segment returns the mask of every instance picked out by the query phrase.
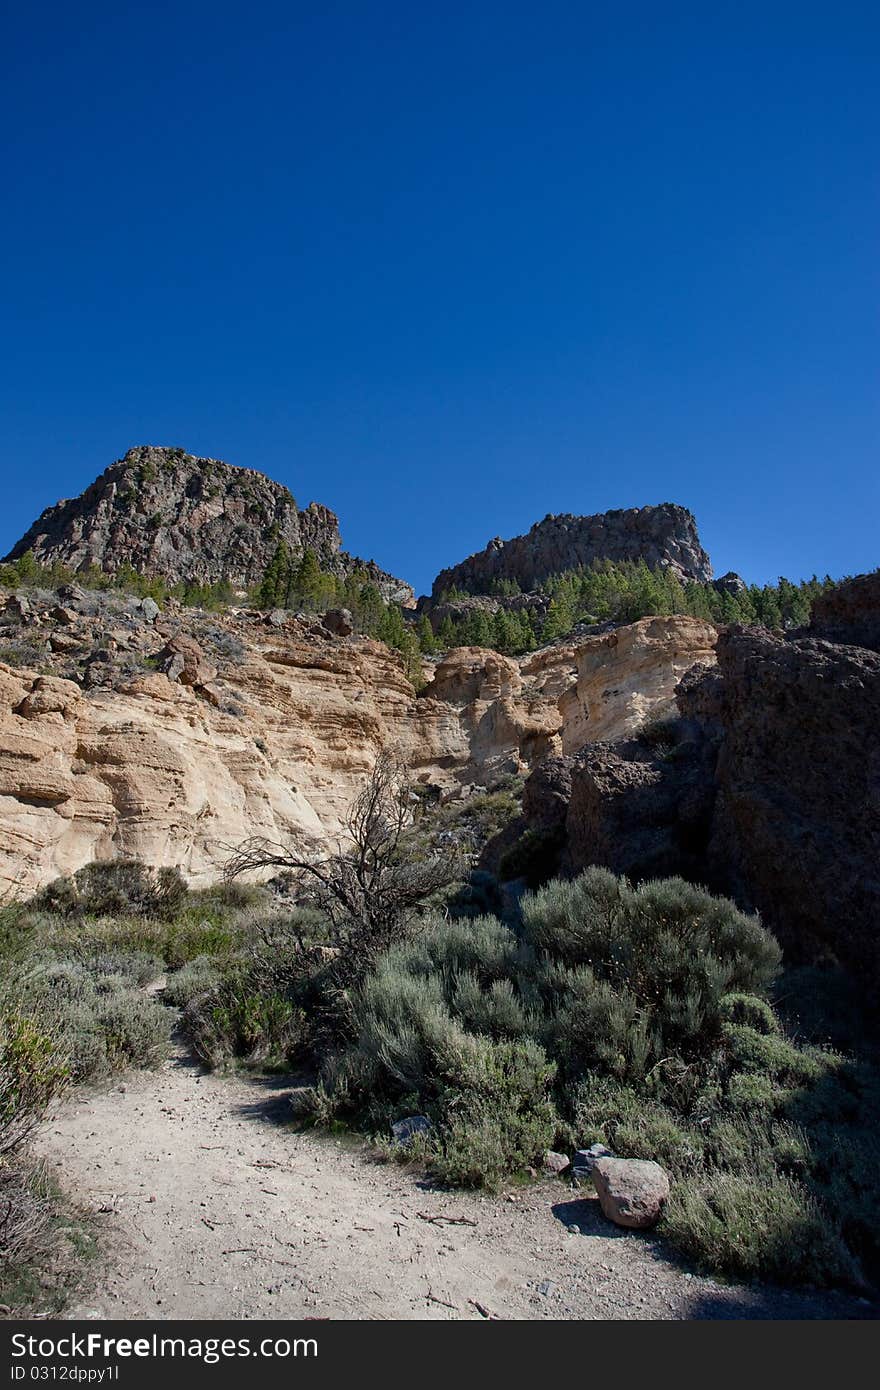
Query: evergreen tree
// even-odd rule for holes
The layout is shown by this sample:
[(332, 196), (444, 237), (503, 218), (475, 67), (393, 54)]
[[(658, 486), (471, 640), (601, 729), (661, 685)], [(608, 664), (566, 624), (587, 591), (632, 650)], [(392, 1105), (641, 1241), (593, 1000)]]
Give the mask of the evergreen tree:
[(282, 538), (267, 566), (257, 592), (258, 605), (265, 608), (277, 607), (286, 601), (286, 591), (290, 567), (290, 554), (286, 543)]
[(416, 634), (419, 648), (422, 653), (431, 654), (437, 650), (437, 643), (427, 614), (423, 613), (417, 623)]
[(308, 610), (319, 607), (323, 589), (322, 574), (316, 555), (311, 548), (305, 548), (298, 565), (289, 576), (285, 598), (286, 607), (294, 606)]

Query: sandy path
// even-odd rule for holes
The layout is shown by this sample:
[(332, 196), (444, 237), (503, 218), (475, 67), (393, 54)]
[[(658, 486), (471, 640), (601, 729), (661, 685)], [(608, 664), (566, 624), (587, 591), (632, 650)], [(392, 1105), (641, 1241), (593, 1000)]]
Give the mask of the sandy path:
[[(501, 1318), (670, 1319), (713, 1317), (870, 1317), (867, 1305), (848, 1298), (730, 1288), (686, 1274), (664, 1257), (661, 1243), (608, 1226), (595, 1204), (558, 1181), (547, 1181), (495, 1198), (432, 1191), (410, 1173), (371, 1161), (337, 1142), (284, 1128), (285, 1088), (280, 1082), (204, 1074), (181, 1049), (159, 1072), (135, 1073), (113, 1090), (78, 1093), (55, 1111), (37, 1142), (71, 1192), (104, 1223), (106, 1256), (98, 1287), (69, 1312), (71, 1317), (144, 1318), (480, 1318), (477, 1303)], [(462, 1218), (462, 1224), (426, 1221), (419, 1213)]]

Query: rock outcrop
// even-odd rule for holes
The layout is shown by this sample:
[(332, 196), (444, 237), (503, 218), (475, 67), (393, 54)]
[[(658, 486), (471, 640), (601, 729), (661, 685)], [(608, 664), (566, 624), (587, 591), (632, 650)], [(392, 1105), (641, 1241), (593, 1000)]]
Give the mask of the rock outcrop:
[[(633, 728), (624, 702), (615, 709), (617, 740), (585, 744), (576, 755), (550, 760), (531, 774), (523, 796), (524, 826), (559, 846), (559, 865), (570, 873), (598, 863), (636, 879), (678, 873), (733, 897), (744, 908), (758, 911), (794, 960), (841, 963), (880, 989), (880, 649), (880, 576), (870, 575), (845, 584), (816, 602), (811, 629), (784, 637), (758, 628), (722, 628), (714, 648), (692, 663), (676, 689), (677, 717), (669, 717), (669, 667), (658, 654), (637, 679), (638, 690), (653, 689), (666, 719)], [(574, 689), (562, 697), (564, 747), (591, 727), (576, 720)], [(618, 633), (617, 649), (642, 650), (637, 624)], [(578, 689), (596, 650), (586, 644), (577, 651)]]
[[(304, 619), (280, 610), (267, 614), (235, 609), (212, 615), (172, 604), (158, 616), (152, 601), (84, 591), (65, 596), (34, 591), (7, 597), (0, 621), (0, 858), (0, 885), (26, 892), (93, 859), (129, 854), (153, 865), (178, 864), (194, 884), (216, 879), (232, 845), (257, 832), (275, 840), (327, 841), (338, 833), (342, 816), (382, 748), (392, 747), (408, 762), (414, 778), (447, 800), (561, 756), (580, 659), (577, 643), (546, 648), (519, 660), (478, 648), (457, 648), (426, 668), (429, 680), (417, 696), (398, 655), (381, 643), (350, 634), (344, 614)], [(629, 642), (624, 629), (618, 642), (601, 646), (612, 685), (626, 685), (629, 653), (638, 649), (645, 680), (663, 703), (671, 677), (666, 646), (653, 644), (666, 675), (651, 681), (643, 644)], [(602, 725), (607, 737), (626, 737), (631, 720), (625, 701), (618, 703), (619, 726), (609, 714)]]
[(585, 745), (628, 736), (640, 730), (649, 718), (654, 721), (676, 714), (675, 689), (682, 676), (696, 664), (713, 663), (718, 631), (712, 623), (684, 615), (649, 617), (577, 644), (577, 682), (561, 696), (560, 707), (563, 719), (563, 753), (577, 754)]
[(874, 571), (841, 584), (823, 593), (814, 601), (809, 632), (813, 636), (831, 641), (880, 651), (880, 571)]
[(665, 503), (655, 506), (611, 511), (591, 516), (549, 515), (526, 534), (506, 541), (496, 537), (482, 551), (441, 572), (433, 583), (432, 596), (437, 600), (454, 588), (469, 594), (488, 594), (501, 581), (515, 581), (524, 592), (532, 590), (552, 575), (601, 560), (616, 562), (644, 560), (650, 568), (669, 567), (683, 579), (706, 581), (713, 579), (710, 559), (700, 543), (693, 513), (675, 504)]
[[(714, 808), (706, 861), (707, 876), (746, 905), (758, 909), (794, 959), (837, 959), (880, 985), (880, 675), (880, 653), (867, 648), (802, 637), (788, 641), (758, 629), (733, 629), (719, 637), (717, 673), (685, 681), (681, 695), (682, 713), (699, 725), (707, 745), (717, 750), (712, 781)], [(857, 581), (854, 593), (841, 594), (834, 614), (849, 613), (866, 587)], [(861, 636), (871, 635), (871, 615), (860, 612)], [(880, 604), (872, 622), (880, 625)]]
[(415, 601), (411, 587), (373, 565), (343, 553), (336, 515), (326, 507), (314, 502), (301, 511), (288, 489), (256, 471), (188, 454), (183, 449), (139, 446), (106, 469), (79, 497), (59, 502), (46, 509), (5, 558), (14, 560), (30, 550), (41, 564), (58, 562), (76, 571), (94, 567), (112, 575), (128, 564), (141, 573), (158, 575), (173, 584), (181, 581), (203, 583), (229, 582), (242, 590), (258, 582), (281, 539), (294, 557), (311, 548), (323, 568), (343, 576), (364, 567), (385, 598), (409, 605)]

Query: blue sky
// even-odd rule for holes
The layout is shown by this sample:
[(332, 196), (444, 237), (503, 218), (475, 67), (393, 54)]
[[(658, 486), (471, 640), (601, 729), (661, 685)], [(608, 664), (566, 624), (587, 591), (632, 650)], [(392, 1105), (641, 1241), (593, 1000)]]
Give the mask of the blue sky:
[(171, 444), (261, 470), (288, 484), (301, 506), (316, 498), (338, 511), (345, 545), (426, 589), (439, 568), (546, 515), (673, 500), (693, 508), (718, 573), (734, 567), (751, 580), (863, 571), (878, 566), (878, 100), (880, 12), (875, 4), (487, 3), (178, 3), (123, 6), (84, 2), (7, 8), (0, 47), (3, 163), (0, 553), (7, 549), (45, 505), (78, 492), (133, 443)]

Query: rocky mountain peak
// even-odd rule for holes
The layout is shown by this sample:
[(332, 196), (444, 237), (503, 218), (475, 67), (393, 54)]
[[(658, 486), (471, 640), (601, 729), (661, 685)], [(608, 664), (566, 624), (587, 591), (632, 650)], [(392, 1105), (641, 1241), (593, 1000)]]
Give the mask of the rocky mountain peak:
[(616, 510), (594, 515), (549, 514), (526, 533), (506, 541), (497, 536), (481, 551), (437, 575), (431, 594), (436, 599), (454, 588), (471, 594), (488, 594), (499, 581), (515, 581), (523, 592), (531, 591), (554, 574), (602, 560), (617, 562), (644, 560), (651, 568), (666, 567), (675, 570), (683, 580), (711, 581), (712, 565), (700, 542), (693, 513), (671, 502), (653, 506)]
[(131, 449), (102, 473), (79, 497), (63, 500), (46, 509), (5, 558), (14, 560), (29, 550), (43, 564), (59, 562), (78, 572), (93, 567), (112, 574), (128, 563), (141, 573), (157, 573), (170, 582), (216, 583), (227, 579), (236, 588), (246, 588), (259, 581), (279, 542), (283, 540), (294, 557), (311, 548), (322, 567), (344, 576), (358, 566), (365, 568), (387, 599), (410, 604), (414, 597), (409, 586), (370, 563), (360, 561), (342, 551), (337, 516), (328, 508), (313, 501), (302, 511), (287, 488), (255, 470), (238, 467), (216, 459), (193, 456), (181, 448), (143, 445)]

